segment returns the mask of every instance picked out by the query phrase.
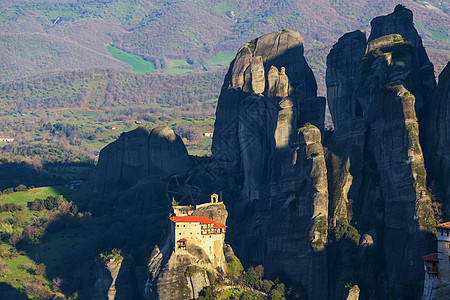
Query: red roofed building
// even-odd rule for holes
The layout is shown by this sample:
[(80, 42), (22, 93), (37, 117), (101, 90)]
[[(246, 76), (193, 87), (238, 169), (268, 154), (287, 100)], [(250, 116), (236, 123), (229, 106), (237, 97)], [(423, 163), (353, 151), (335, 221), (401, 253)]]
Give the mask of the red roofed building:
[(190, 246), (197, 246), (203, 249), (210, 259), (215, 265), (221, 265), (223, 258), (223, 247), (226, 229), (225, 225), (212, 219), (202, 216), (182, 215), (184, 216), (174, 216), (170, 218), (172, 222), (171, 232), (172, 236), (172, 243), (175, 252), (186, 251), (186, 248)]

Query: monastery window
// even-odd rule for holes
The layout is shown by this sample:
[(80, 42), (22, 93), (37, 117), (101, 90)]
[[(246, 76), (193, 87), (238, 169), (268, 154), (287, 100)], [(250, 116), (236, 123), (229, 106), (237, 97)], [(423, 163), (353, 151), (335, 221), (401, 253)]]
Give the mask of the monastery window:
[(176, 226), (179, 227), (179, 225)]
[(185, 227), (185, 225), (182, 226)]
[(181, 232), (178, 234), (181, 235)]

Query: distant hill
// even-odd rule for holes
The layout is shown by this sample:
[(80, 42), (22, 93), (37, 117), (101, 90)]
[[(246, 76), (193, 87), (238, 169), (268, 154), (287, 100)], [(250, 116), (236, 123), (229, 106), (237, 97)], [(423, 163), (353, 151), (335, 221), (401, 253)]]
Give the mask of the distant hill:
[[(343, 33), (357, 29), (368, 30), (370, 20), (377, 15), (389, 13), (398, 2), (391, 0), (357, 1), (353, 0), (331, 1), (318, 0), (296, 1), (281, 0), (277, 1), (216, 1), (194, 0), (181, 1), (139, 0), (132, 1), (114, 0), (91, 1), (87, 0), (65, 0), (17, 1), (7, 0), (0, 3), (0, 67), (3, 71), (0, 75), (0, 82), (8, 81), (49, 72), (100, 67), (117, 68), (132, 71), (134, 66), (113, 58), (106, 46), (111, 44), (126, 52), (140, 56), (154, 64), (157, 71), (165, 70), (172, 74), (193, 72), (213, 69), (228, 64), (232, 57), (230, 51), (234, 52), (244, 43), (260, 35), (285, 28), (300, 32), (305, 38), (306, 58), (318, 77), (319, 93), (324, 94), (325, 89), (323, 79), (325, 59), (330, 48)], [(438, 72), (443, 69), (450, 53), (450, 40), (448, 31), (449, 5), (446, 1), (418, 1), (404, 0), (403, 3), (415, 13), (416, 24)], [(218, 56), (223, 59), (219, 62), (213, 58)]]

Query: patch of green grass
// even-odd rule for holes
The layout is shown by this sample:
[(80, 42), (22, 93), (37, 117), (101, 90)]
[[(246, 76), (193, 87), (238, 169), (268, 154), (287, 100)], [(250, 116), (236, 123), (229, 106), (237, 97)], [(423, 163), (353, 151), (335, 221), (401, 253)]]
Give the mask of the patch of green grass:
[(219, 14), (225, 15), (228, 11), (231, 11), (235, 9), (235, 7), (233, 3), (223, 2), (216, 4), (215, 8)]
[(20, 205), (25, 205), (29, 202), (37, 198), (44, 199), (50, 196), (55, 196), (59, 195), (56, 189), (52, 187), (40, 187), (42, 188), (37, 188), (26, 191), (16, 192), (10, 194), (0, 195), (0, 203), (14, 203)]
[(77, 115), (88, 116), (94, 116), (98, 113), (94, 111), (87, 111), (81, 110), (79, 112), (78, 110), (75, 114)]
[(70, 201), (77, 201), (81, 199), (83, 194), (88, 187), (88, 183), (83, 183), (78, 190), (71, 190), (64, 186), (45, 187), (41, 187), (32, 189), (26, 191), (16, 192), (10, 194), (0, 195), (0, 204), (7, 203), (14, 203), (18, 205), (25, 205), (30, 202), (37, 198), (44, 199), (50, 196), (55, 197), (59, 195), (63, 195), (67, 199)]
[(133, 70), (133, 72), (138, 73), (152, 72), (156, 70), (156, 68), (155, 64), (149, 61), (147, 61), (143, 58), (139, 56), (129, 53), (123, 51), (108, 44), (107, 48), (108, 52), (112, 55), (112, 57), (128, 64), (132, 66)]
[(228, 66), (235, 57), (236, 53), (233, 51), (222, 51), (217, 54), (209, 59), (208, 64), (212, 65), (227, 66)]
[(166, 73), (171, 74), (184, 74), (191, 73), (193, 70), (186, 60), (174, 59), (169, 59), (168, 62), (168, 68), (166, 69), (165, 70)]
[(28, 257), (24, 255), (19, 255), (19, 256), (9, 259), (3, 260), (7, 263), (9, 270), (10, 268), (10, 273), (5, 277), (1, 280), (8, 281), (14, 279), (22, 279), (28, 277), (30, 274), (26, 271), (25, 266), (33, 261)]
[(191, 144), (186, 144), (186, 147), (190, 155), (203, 156), (211, 155), (211, 152), (212, 138), (208, 137), (204, 137), (200, 142)]

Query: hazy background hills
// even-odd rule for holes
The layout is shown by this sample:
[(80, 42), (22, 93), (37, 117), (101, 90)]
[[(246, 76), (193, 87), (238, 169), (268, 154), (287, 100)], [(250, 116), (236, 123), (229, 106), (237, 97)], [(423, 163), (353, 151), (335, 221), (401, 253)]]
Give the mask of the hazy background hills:
[[(370, 21), (376, 16), (390, 13), (398, 2), (393, 0), (356, 1), (352, 0), (252, 1), (215, 1), (193, 0), (182, 1), (62, 0), (19, 1), (3, 0), (0, 4), (0, 101), (3, 111), (0, 115), (0, 136), (16, 137), (15, 143), (6, 145), (0, 142), (0, 151), (6, 156), (34, 157), (40, 161), (45, 157), (29, 147), (36, 143), (41, 149), (43, 143), (49, 143), (49, 147), (74, 146), (86, 157), (93, 159), (96, 152), (124, 131), (143, 125), (147, 126), (170, 125), (184, 138), (191, 154), (208, 154), (211, 139), (201, 137), (204, 132), (212, 132), (215, 107), (224, 73), (239, 47), (260, 35), (285, 28), (300, 32), (305, 40), (305, 56), (315, 74), (319, 89), (319, 95), (325, 95), (325, 67), (326, 57), (333, 44), (346, 32), (360, 29), (369, 31)], [(450, 58), (449, 17), (449, 1), (416, 1), (406, 0), (402, 3), (414, 12), (415, 24), (438, 74)], [(74, 126), (72, 131), (62, 134), (53, 128), (57, 124)]]
[[(389, 13), (398, 2), (389, 0), (361, 1), (344, 0), (336, 1), (321, 0), (317, 1), (205, 1), (199, 0), (177, 1), (132, 1), (110, 0), (106, 1), (72, 0), (43, 0), (39, 1), (3, 1), (0, 5), (0, 65), (3, 71), (0, 77), (2, 82), (39, 74), (45, 72), (103, 67), (131, 70), (131, 66), (113, 58), (105, 46), (110, 44), (129, 53), (139, 55), (155, 64), (157, 70), (165, 70), (178, 64), (178, 68), (191, 71), (208, 70), (217, 65), (224, 65), (231, 60), (236, 50), (244, 43), (260, 35), (285, 28), (300, 32), (304, 36), (307, 59), (317, 74), (323, 74), (325, 58), (331, 46), (343, 33), (357, 29), (368, 30), (370, 20), (378, 15)], [(445, 1), (413, 1), (407, 0), (402, 2), (415, 12), (415, 23), (438, 70), (442, 69), (444, 59), (448, 59), (450, 48), (448, 25), (450, 5)], [(219, 53), (223, 60), (215, 63), (209, 60)], [(320, 90), (324, 94), (323, 81), (319, 76)], [(178, 58), (187, 63), (171, 61)]]

